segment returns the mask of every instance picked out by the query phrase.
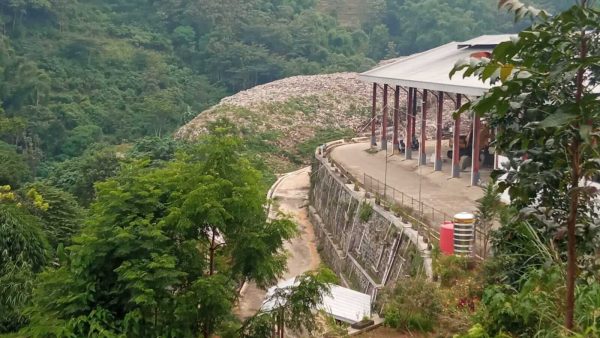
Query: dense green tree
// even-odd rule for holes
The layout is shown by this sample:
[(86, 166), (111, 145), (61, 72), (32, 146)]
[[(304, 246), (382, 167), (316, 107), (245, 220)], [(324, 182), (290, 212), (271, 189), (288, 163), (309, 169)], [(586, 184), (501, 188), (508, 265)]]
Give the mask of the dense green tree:
[[(418, 1), (396, 0), (385, 0), (385, 7), (378, 19), (365, 24), (366, 31), (377, 38), (371, 46), (369, 56), (377, 59), (386, 56), (388, 42), (393, 42), (394, 52), (398, 55), (407, 55), (453, 41), (463, 41), (484, 34), (513, 33), (524, 27), (523, 23), (514, 24), (508, 15), (497, 10), (496, 2), (485, 0), (432, 0)], [(529, 3), (534, 3), (555, 12), (565, 9), (572, 4), (573, 0), (533, 0)], [(389, 38), (381, 40), (382, 29), (380, 25), (385, 25), (389, 34)]]
[(0, 244), (2, 249), (0, 257), (0, 268), (10, 263), (29, 265), (33, 271), (39, 271), (45, 266), (47, 257), (47, 242), (38, 219), (30, 214), (23, 208), (16, 203), (3, 201), (0, 205), (0, 225), (2, 233), (2, 238)]
[(98, 184), (97, 200), (91, 206), (89, 217), (80, 236), (76, 237), (70, 251), (69, 262), (57, 270), (45, 272), (35, 294), (31, 321), (26, 333), (36, 336), (53, 332), (59, 335), (88, 335), (103, 330), (108, 334), (134, 336), (165, 336), (196, 337), (199, 333), (208, 338), (231, 313), (239, 281), (252, 280), (262, 286), (275, 282), (285, 268), (285, 254), (281, 251), (283, 242), (295, 234), (295, 225), (286, 220), (268, 221), (264, 206), (266, 202), (265, 189), (258, 173), (240, 152), (241, 141), (223, 130), (217, 130), (218, 134), (203, 139), (199, 145), (174, 161), (159, 167), (149, 166), (146, 161), (125, 166), (117, 177)]
[(135, 159), (148, 159), (154, 162), (162, 162), (171, 160), (175, 158), (175, 154), (181, 145), (181, 141), (176, 140), (170, 137), (165, 137), (161, 138), (157, 137), (146, 137), (136, 141), (136, 142), (130, 150), (127, 155)]
[(384, 57), (388, 52), (387, 47), (390, 40), (391, 40), (389, 31), (387, 27), (382, 24), (374, 26), (370, 33), (369, 55), (376, 59), (380, 59)]
[(24, 313), (24, 308), (30, 300), (34, 277), (34, 273), (39, 272), (46, 264), (48, 257), (48, 246), (39, 220), (18, 204), (15, 196), (10, 190), (9, 186), (0, 187), (0, 333), (11, 332), (18, 329), (28, 321)]
[(9, 185), (14, 187), (18, 187), (30, 177), (30, 170), (25, 159), (21, 154), (17, 153), (15, 147), (12, 146), (0, 141), (0, 163), (3, 163), (0, 167), (0, 185)]
[(81, 155), (85, 151), (87, 147), (97, 142), (101, 139), (103, 133), (101, 128), (95, 125), (80, 125), (71, 130), (67, 133), (67, 137), (64, 144), (62, 146), (62, 151), (65, 155), (74, 157)]
[(184, 110), (181, 91), (176, 90), (160, 90), (144, 98), (140, 105), (139, 110), (143, 114), (144, 118), (141, 122), (144, 127), (144, 134), (160, 137), (168, 130), (172, 130), (183, 121)]
[(117, 153), (114, 147), (110, 147), (97, 145), (87, 150), (82, 156), (64, 161), (53, 165), (49, 168), (48, 179), (51, 184), (61, 189), (74, 195), (80, 204), (86, 206), (90, 204), (95, 197), (95, 193), (94, 184), (105, 180), (113, 176), (119, 171), (120, 163)]
[(5, 117), (2, 110), (0, 110), (0, 134), (2, 138), (6, 140), (6, 143), (16, 145), (23, 143), (21, 141), (25, 135), (25, 131), (27, 123), (26, 119), (22, 117)]
[[(582, 0), (568, 10), (555, 17), (550, 17), (544, 12), (524, 5), (516, 0), (501, 0), (500, 5), (513, 10), (517, 18), (532, 16), (538, 20), (533, 26), (519, 33), (518, 39), (503, 43), (495, 48), (491, 59), (475, 60), (470, 67), (467, 62), (456, 69), (466, 69), (464, 76), (475, 74), (482, 79), (501, 83), (472, 104), (466, 104), (462, 110), (470, 108), (489, 119), (491, 126), (499, 128), (496, 143), (497, 149), (508, 156), (510, 162), (501, 173), (507, 176), (500, 181), (500, 188), (508, 190), (512, 203), (545, 236), (552, 238), (566, 264), (566, 288), (564, 300), (566, 330), (583, 329), (574, 327), (575, 295), (579, 266), (585, 266), (591, 274), (597, 272), (593, 262), (598, 250), (599, 226), (597, 189), (589, 184), (599, 173), (598, 152), (600, 117), (597, 89), (600, 72), (600, 39), (598, 34), (600, 11), (593, 9), (588, 1)], [(597, 274), (592, 280), (598, 282)]]
[[(53, 186), (40, 182), (25, 185), (21, 193), (24, 197), (25, 203), (30, 213), (36, 216), (40, 219), (44, 233), (52, 249), (55, 250), (59, 245), (66, 246), (70, 245), (72, 236), (77, 233), (82, 225), (84, 212), (72, 195)], [(44, 207), (40, 208), (38, 203), (43, 203)]]
[(8, 333), (16, 331), (27, 324), (27, 317), (25, 313), (25, 308), (28, 304), (31, 298), (35, 275), (28, 265), (9, 262), (4, 265), (0, 271), (0, 334)]

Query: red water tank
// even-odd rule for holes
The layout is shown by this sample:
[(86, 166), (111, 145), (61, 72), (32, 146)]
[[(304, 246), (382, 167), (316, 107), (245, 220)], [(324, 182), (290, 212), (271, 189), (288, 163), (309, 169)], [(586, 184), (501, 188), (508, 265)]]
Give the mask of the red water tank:
[(442, 223), (440, 229), (440, 249), (443, 254), (448, 255), (454, 255), (454, 226), (453, 222), (447, 221)]

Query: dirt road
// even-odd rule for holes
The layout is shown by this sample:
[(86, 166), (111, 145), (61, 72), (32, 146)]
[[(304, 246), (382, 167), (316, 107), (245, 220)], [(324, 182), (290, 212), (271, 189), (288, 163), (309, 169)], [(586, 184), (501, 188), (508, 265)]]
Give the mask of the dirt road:
[[(288, 269), (281, 280), (292, 278), (304, 272), (318, 268), (320, 260), (316, 247), (316, 243), (313, 228), (308, 219), (307, 210), (309, 186), (309, 176), (310, 168), (305, 168), (298, 171), (288, 174), (282, 179), (274, 190), (273, 195), (274, 202), (272, 215), (278, 211), (290, 215), (298, 225), (299, 235), (290, 242), (285, 244), (285, 249), (289, 252), (288, 265)], [(259, 309), (266, 292), (258, 288), (253, 283), (249, 283), (243, 290), (236, 310), (236, 314), (243, 319), (247, 318), (255, 314)]]

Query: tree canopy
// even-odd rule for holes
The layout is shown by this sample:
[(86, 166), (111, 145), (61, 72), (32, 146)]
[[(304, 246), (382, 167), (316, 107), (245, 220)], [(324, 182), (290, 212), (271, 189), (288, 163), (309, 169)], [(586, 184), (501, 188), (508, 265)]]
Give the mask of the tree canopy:
[[(382, 59), (411, 54), (453, 40), (465, 40), (481, 34), (515, 32), (524, 24), (513, 24), (487, 0), (435, 1), (377, 0), (351, 24), (321, 7), (326, 0), (163, 0), (0, 0), (0, 242), (0, 333), (20, 331), (25, 336), (193, 337), (224, 333), (230, 325), (236, 294), (242, 282), (251, 281), (262, 287), (274, 284), (287, 266), (283, 243), (296, 234), (295, 225), (287, 219), (270, 220), (265, 212), (266, 184), (275, 175), (244, 147), (262, 143), (262, 136), (247, 132), (247, 145), (228, 124), (219, 120), (197, 144), (184, 146), (170, 137), (175, 129), (228, 94), (290, 75), (366, 70)], [(586, 264), (597, 242), (594, 223), (589, 222), (596, 211), (588, 206), (592, 191), (577, 188), (576, 178), (591, 177), (597, 170), (596, 100), (584, 89), (573, 102), (574, 74), (588, 77), (585, 86), (596, 85), (598, 37), (589, 35), (585, 55), (578, 54), (571, 39), (598, 22), (597, 11), (568, 11), (556, 20), (545, 19), (521, 34), (515, 45), (502, 44), (494, 54), (494, 64), (478, 65), (484, 78), (498, 71), (508, 90), (495, 90), (472, 106), (477, 110), (494, 106), (492, 123), (499, 128), (500, 149), (529, 159), (515, 160), (512, 168), (523, 168), (505, 182), (520, 209), (528, 207), (548, 239), (557, 236), (560, 250), (565, 218), (570, 240), (577, 236), (577, 252)], [(259, 336), (283, 320), (292, 328), (314, 329), (313, 308), (327, 288), (320, 274), (304, 274), (288, 306), (235, 325), (235, 335)], [(547, 282), (541, 290), (551, 290), (555, 274), (541, 275), (527, 268), (510, 275), (512, 287), (526, 277)], [(551, 10), (564, 9), (569, 0), (535, 0)], [(538, 188), (542, 189), (541, 205), (532, 205)], [(505, 228), (494, 240), (514, 235)], [(575, 139), (579, 152), (564, 147)], [(580, 302), (575, 312), (594, 307)], [(568, 245), (569, 265), (572, 269), (572, 245)], [(573, 293), (573, 284), (569, 284), (569, 297), (589, 293)], [(580, 326), (592, 319), (577, 317)], [(564, 168), (577, 162), (575, 172)], [(545, 261), (536, 255), (536, 268)], [(524, 131), (510, 129), (516, 122)], [(575, 211), (564, 201), (576, 202)], [(263, 152), (275, 151), (272, 147), (262, 147)], [(514, 299), (527, 295), (512, 292)], [(572, 313), (572, 298), (566, 303)], [(495, 245), (509, 251), (514, 247)]]
[(185, 337), (210, 336), (230, 317), (239, 282), (252, 280), (263, 286), (272, 285), (285, 269), (286, 256), (281, 250), (284, 242), (295, 235), (295, 224), (285, 219), (267, 221), (265, 189), (259, 173), (239, 151), (240, 141), (223, 130), (217, 130), (218, 134), (206, 138), (190, 151), (179, 154), (176, 160), (157, 167), (149, 165), (148, 161), (136, 162), (122, 169), (117, 176), (97, 185), (97, 200), (92, 204), (82, 233), (74, 238), (74, 245), (68, 248), (68, 259), (59, 269), (46, 271), (34, 293), (31, 323), (26, 330), (33, 337), (51, 333), (86, 335), (99, 333), (142, 337), (159, 335)]
[[(536, 20), (533, 25), (519, 33), (517, 38), (500, 44), (495, 48), (490, 58), (467, 61), (454, 70), (465, 70), (464, 76), (474, 75), (497, 84), (479, 99), (462, 107), (461, 112), (469, 109), (486, 117), (492, 127), (498, 130), (495, 142), (497, 149), (508, 157), (509, 163), (495, 174), (500, 190), (507, 190), (511, 198), (511, 206), (519, 211), (520, 219), (507, 222), (504, 226), (519, 228), (534, 228), (528, 238), (542, 237), (540, 248), (547, 252), (556, 252), (556, 256), (546, 255), (544, 268), (540, 269), (535, 258), (521, 277), (529, 280), (517, 288), (523, 295), (527, 293), (528, 283), (550, 288), (563, 278), (565, 286), (564, 296), (555, 299), (565, 311), (564, 329), (568, 331), (582, 332), (588, 327), (576, 327), (576, 289), (579, 284), (585, 291), (587, 286), (599, 284), (596, 261), (600, 241), (598, 206), (598, 190), (591, 182), (599, 175), (598, 151), (600, 112), (598, 88), (600, 71), (600, 37), (599, 33), (600, 13), (590, 2), (583, 0), (555, 17), (550, 16), (544, 11), (524, 5), (519, 0), (501, 0), (500, 5), (513, 11), (517, 18), (532, 17)], [(534, 325), (527, 324), (514, 330), (533, 333)], [(560, 274), (563, 262), (566, 266), (564, 277)], [(556, 313), (556, 307), (547, 312)], [(545, 271), (549, 265), (553, 270)], [(511, 232), (503, 229), (504, 234)]]
[[(358, 25), (343, 25), (335, 14), (320, 9), (320, 4), (313, 0), (189, 1), (107, 0), (23, 0), (0, 2), (0, 140), (12, 145), (25, 160), (33, 177), (48, 175), (47, 164), (85, 155), (86, 150), (98, 143), (117, 144), (129, 143), (146, 136), (165, 136), (226, 95), (253, 86), (291, 75), (341, 71), (362, 71), (372, 66), (380, 59), (413, 53), (453, 40), (462, 40), (486, 33), (515, 32), (517, 28), (487, 0), (465, 1), (430, 0), (418, 2), (399, 0), (377, 1), (364, 13), (355, 14)], [(539, 0), (554, 8), (562, 8), (568, 0)]]

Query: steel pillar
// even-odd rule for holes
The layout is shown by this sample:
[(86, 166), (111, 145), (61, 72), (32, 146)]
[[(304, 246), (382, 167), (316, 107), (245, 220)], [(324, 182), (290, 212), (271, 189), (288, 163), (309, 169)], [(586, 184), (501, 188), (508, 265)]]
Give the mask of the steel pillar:
[[(453, 137), (452, 160), (452, 178), (456, 178), (460, 177), (460, 155), (459, 151), (460, 135), (460, 128), (461, 118), (459, 114), (454, 120)], [(456, 105), (455, 107), (457, 111), (460, 108), (462, 104), (461, 102), (462, 96), (461, 94), (457, 94), (456, 101)]]
[(412, 117), (413, 119), (412, 113), (413, 103), (412, 105), (413, 97), (413, 93), (414, 89), (409, 87), (407, 97), (407, 119), (406, 138), (405, 142), (406, 146), (405, 153), (405, 159), (412, 159), (412, 140), (413, 136), (412, 131)]
[(426, 165), (427, 156), (426, 153), (426, 132), (427, 110), (427, 105), (428, 91), (423, 89), (422, 102), (422, 109), (420, 138), (419, 153), (420, 153), (419, 158), (419, 165)]
[(473, 143), (472, 141), (473, 147), (472, 158), (471, 185), (476, 187), (479, 183), (480, 175), (479, 168), (480, 170), (480, 162), (479, 158), (480, 152), (480, 136), (481, 128), (480, 117), (473, 111)]
[(387, 150), (387, 130), (388, 106), (388, 88), (389, 88), (388, 84), (384, 84), (383, 93), (383, 100), (382, 119), (381, 142), (381, 150)]
[(400, 86), (396, 86), (395, 88), (394, 97), (394, 103), (393, 126), (393, 154), (398, 153), (399, 149), (398, 129), (399, 123), (399, 102)]
[(376, 146), (376, 138), (375, 134), (376, 124), (376, 110), (377, 102), (376, 104), (377, 96), (377, 83), (373, 83), (372, 104), (372, 109), (371, 130), (371, 146), (374, 147)]
[(436, 121), (436, 139), (435, 152), (435, 156), (434, 171), (442, 171), (442, 153), (441, 155), (442, 147), (442, 123), (444, 95), (443, 91), (438, 91), (438, 101)]

